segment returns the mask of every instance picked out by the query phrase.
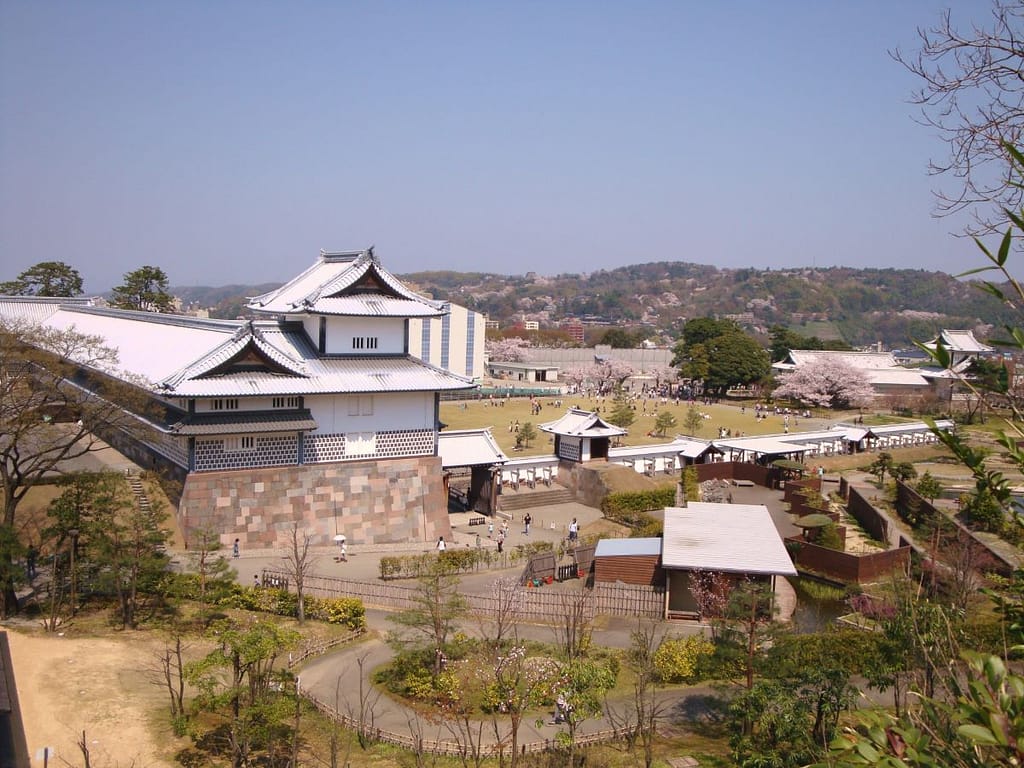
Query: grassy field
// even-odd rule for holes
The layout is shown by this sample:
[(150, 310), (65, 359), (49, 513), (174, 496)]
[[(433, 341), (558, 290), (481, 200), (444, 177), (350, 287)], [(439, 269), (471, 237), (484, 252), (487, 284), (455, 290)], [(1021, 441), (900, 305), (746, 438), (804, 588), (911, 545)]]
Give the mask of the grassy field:
[[(501, 405), (492, 405), (487, 401), (468, 400), (442, 403), (440, 417), (449, 429), (469, 429), (491, 427), (493, 434), (503, 451), (509, 456), (546, 455), (552, 452), (553, 439), (550, 434), (538, 430), (538, 438), (522, 451), (515, 452), (515, 423), (537, 425), (559, 419), (571, 406), (590, 411), (600, 408), (602, 415), (612, 409), (612, 402), (607, 397), (600, 401), (583, 397), (562, 397), (562, 407), (555, 407), (555, 398), (540, 398), (542, 409), (539, 415), (531, 415), (531, 402), (525, 398), (510, 398)], [(720, 428), (729, 429), (734, 436), (740, 433), (745, 436), (784, 433), (783, 417), (772, 415), (760, 422), (756, 420), (753, 405), (730, 404), (696, 405), (697, 410), (708, 416), (695, 436), (702, 439), (717, 439)], [(636, 418), (622, 442), (626, 445), (637, 445), (668, 441), (684, 430), (683, 424), (689, 407), (685, 402), (677, 406), (671, 401), (664, 405), (652, 399), (644, 410), (642, 402), (637, 404)], [(790, 428), (792, 432), (823, 429), (845, 418), (852, 419), (857, 413), (830, 412), (807, 419), (790, 416)], [(662, 437), (652, 435), (657, 413), (666, 410), (675, 416), (677, 424)]]

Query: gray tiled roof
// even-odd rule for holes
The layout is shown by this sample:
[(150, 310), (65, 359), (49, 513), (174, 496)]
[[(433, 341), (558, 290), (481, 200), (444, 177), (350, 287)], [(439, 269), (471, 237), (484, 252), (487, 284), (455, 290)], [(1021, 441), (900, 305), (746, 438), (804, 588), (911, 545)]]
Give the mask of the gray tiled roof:
[(203, 413), (191, 414), (185, 419), (171, 426), (170, 431), (182, 435), (208, 435), (231, 434), (243, 431), (251, 433), (314, 430), (318, 425), (308, 410), (303, 410), (219, 413)]
[(557, 434), (590, 437), (599, 437), (625, 435), (628, 431), (604, 421), (596, 412), (583, 411), (575, 408), (570, 408), (562, 417), (556, 420), (539, 425), (540, 430)]
[[(330, 253), (322, 252), (318, 261), (302, 273), (278, 289), (250, 299), (248, 307), (258, 312), (280, 315), (295, 315), (308, 314), (406, 317), (439, 316), (447, 313), (443, 302), (436, 302), (414, 293), (380, 265), (371, 249), (360, 252)], [(384, 291), (337, 296), (366, 276), (372, 276), (385, 287)]]
[(239, 397), (263, 395), (395, 392), (446, 391), (472, 388), (476, 385), (470, 380), (429, 365), (411, 357), (368, 356), (327, 358), (308, 361), (308, 375), (303, 377), (264, 372), (239, 372), (210, 377), (179, 380), (163, 392), (168, 396), (191, 397)]

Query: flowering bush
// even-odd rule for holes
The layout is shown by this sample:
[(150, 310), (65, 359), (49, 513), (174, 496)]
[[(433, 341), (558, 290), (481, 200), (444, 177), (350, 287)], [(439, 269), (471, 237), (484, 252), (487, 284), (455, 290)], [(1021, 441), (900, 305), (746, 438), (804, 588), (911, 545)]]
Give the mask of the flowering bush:
[(665, 682), (686, 682), (692, 680), (696, 672), (698, 662), (702, 656), (709, 656), (714, 653), (714, 645), (698, 634), (681, 638), (671, 638), (664, 641), (654, 653), (654, 666), (661, 680)]

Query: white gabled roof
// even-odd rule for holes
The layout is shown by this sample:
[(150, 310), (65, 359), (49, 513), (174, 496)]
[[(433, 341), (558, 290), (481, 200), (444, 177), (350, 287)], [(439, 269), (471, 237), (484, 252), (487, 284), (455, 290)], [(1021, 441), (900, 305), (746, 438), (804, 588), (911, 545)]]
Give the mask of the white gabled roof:
[(557, 420), (538, 425), (542, 431), (563, 435), (589, 437), (608, 437), (626, 435), (628, 431), (604, 421), (596, 412), (589, 412), (574, 408), (569, 408), (567, 413)]
[(50, 297), (28, 296), (0, 296), (0, 318), (20, 319), (27, 322), (40, 323), (44, 321), (60, 310), (62, 306), (79, 306), (88, 307), (96, 305), (96, 299), (85, 297)]
[(666, 568), (720, 572), (787, 575), (795, 577), (796, 571), (766, 507), (761, 505), (692, 502), (686, 507), (669, 507), (664, 509), (664, 529), (662, 551), (662, 566)]
[(381, 266), (371, 248), (365, 251), (337, 253), (321, 252), (318, 261), (299, 275), (278, 289), (250, 299), (247, 307), (258, 312), (277, 315), (303, 315), (307, 314), (359, 316), (414, 317), (430, 317), (441, 316), (447, 313), (446, 305), (423, 297), (408, 289), (393, 275)]
[(268, 395), (440, 391), (447, 391), (473, 388), (477, 385), (471, 380), (434, 367), (415, 358), (404, 356), (365, 356), (306, 360), (308, 376), (284, 375), (272, 372), (239, 372), (202, 378), (187, 379), (175, 382), (162, 392), (165, 396), (204, 397)]
[[(475, 382), (406, 355), (376, 355), (320, 358), (299, 326), (267, 321), (252, 323), (233, 320), (216, 320), (157, 313), (72, 306), (64, 306), (54, 312), (42, 323), (45, 327), (98, 336), (104, 345), (118, 351), (117, 366), (106, 373), (147, 386), (165, 397), (209, 397), (391, 392), (447, 391), (474, 388)], [(240, 370), (229, 365), (237, 355), (251, 351), (268, 362), (261, 370)], [(18, 307), (0, 306), (5, 318), (31, 318), (31, 307), (25, 301)]]
[(772, 368), (781, 373), (792, 371), (802, 366), (814, 363), (827, 358), (837, 359), (863, 372), (871, 385), (892, 385), (928, 387), (928, 381), (920, 370), (907, 368), (899, 364), (892, 352), (865, 352), (814, 350), (791, 350), (785, 361), (773, 363)]
[(728, 438), (715, 440), (714, 445), (720, 449), (724, 448), (736, 451), (743, 451), (766, 455), (784, 455), (803, 452), (810, 450), (808, 446), (799, 442), (802, 437), (799, 433), (793, 433), (789, 435), (777, 435), (739, 438)]
[(972, 330), (953, 330), (943, 329), (938, 337), (930, 342), (925, 343), (924, 346), (934, 350), (940, 339), (944, 347), (950, 351), (961, 352), (988, 353), (995, 351), (993, 347), (978, 341)]
[(687, 458), (696, 458), (708, 451), (722, 453), (711, 442), (679, 436), (669, 443), (618, 447), (609, 449), (608, 454), (610, 460), (625, 459), (637, 457), (657, 455), (683, 456)]
[(507, 457), (501, 450), (494, 438), (490, 427), (485, 429), (447, 430), (440, 432), (438, 436), (438, 451), (444, 468), (483, 465), (502, 464), (507, 461)]
[(147, 312), (64, 306), (43, 322), (45, 327), (63, 331), (73, 329), (79, 333), (101, 337), (104, 345), (116, 350), (118, 355), (117, 370), (108, 372), (130, 380), (143, 381), (153, 385), (195, 362), (197, 356), (230, 340), (241, 326), (238, 321), (213, 320)]
[(864, 370), (898, 368), (899, 366), (891, 352), (864, 352), (817, 350), (791, 350), (786, 362), (789, 368), (808, 364), (824, 358), (837, 358), (856, 368)]

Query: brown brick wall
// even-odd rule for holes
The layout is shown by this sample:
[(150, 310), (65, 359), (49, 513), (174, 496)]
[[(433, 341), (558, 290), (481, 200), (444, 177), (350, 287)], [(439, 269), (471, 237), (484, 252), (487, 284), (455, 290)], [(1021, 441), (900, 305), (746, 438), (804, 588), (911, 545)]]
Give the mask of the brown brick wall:
[(237, 537), (246, 548), (266, 548), (280, 544), (296, 520), (304, 531), (312, 536), (313, 546), (332, 544), (336, 529), (347, 536), (350, 544), (369, 544), (435, 541), (440, 535), (451, 536), (439, 457), (407, 458), (190, 474), (186, 480), (179, 508), (179, 522), (186, 537), (198, 529), (209, 528), (217, 532), (227, 546)]

